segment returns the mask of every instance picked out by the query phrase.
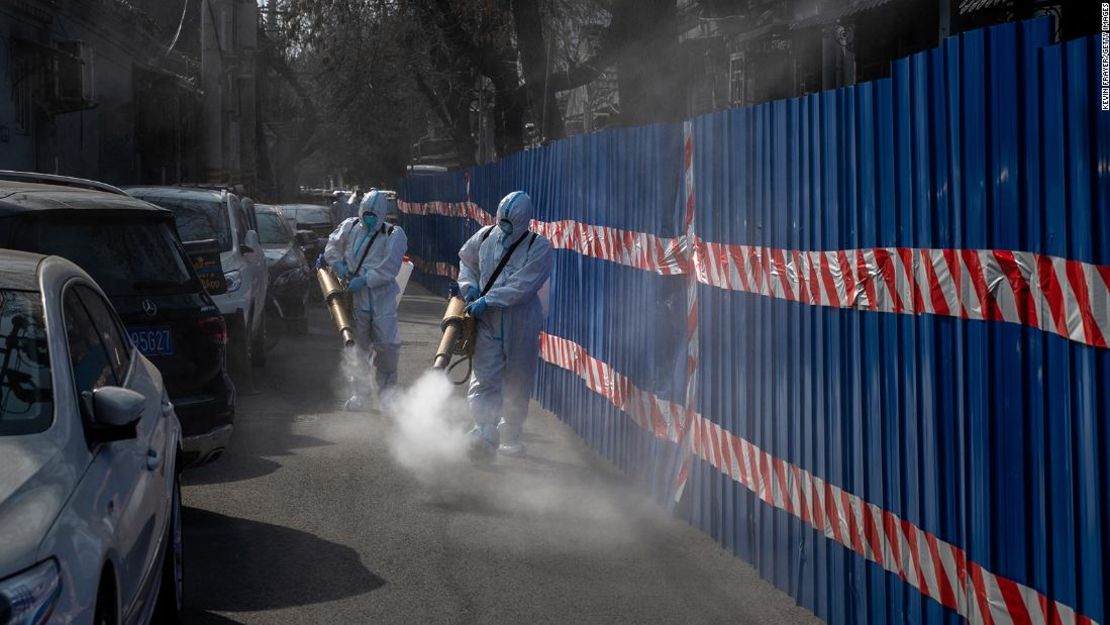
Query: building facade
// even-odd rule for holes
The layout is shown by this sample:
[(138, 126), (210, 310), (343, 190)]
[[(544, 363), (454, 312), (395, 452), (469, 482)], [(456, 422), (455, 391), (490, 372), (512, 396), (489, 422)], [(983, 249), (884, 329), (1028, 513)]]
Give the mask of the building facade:
[(970, 29), (1043, 15), (1053, 17), (1059, 40), (1082, 34), (1082, 18), (1075, 3), (1058, 0), (678, 0), (679, 38), (685, 53), (691, 78), (686, 110), (690, 116), (735, 106), (743, 106), (845, 86), (889, 76), (891, 61), (937, 46), (944, 37)]
[[(0, 168), (79, 176), (120, 184), (173, 184), (187, 182), (213, 182), (253, 187), (255, 155), (254, 49), (257, 42), (257, 6), (248, 0), (213, 0), (203, 3), (154, 0), (9, 0), (0, 3), (0, 104)], [(203, 18), (208, 20), (213, 37), (202, 39)]]

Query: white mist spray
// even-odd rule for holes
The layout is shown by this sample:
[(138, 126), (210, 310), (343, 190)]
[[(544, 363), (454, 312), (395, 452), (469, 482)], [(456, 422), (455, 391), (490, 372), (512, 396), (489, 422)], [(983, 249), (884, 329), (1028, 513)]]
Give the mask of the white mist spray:
[(390, 438), (390, 449), (396, 461), (424, 483), (429, 483), (450, 472), (451, 468), (466, 461), (466, 415), (458, 413), (465, 410), (465, 404), (452, 397), (453, 386), (442, 371), (427, 371), (410, 387), (389, 401), (386, 411), (395, 422)]
[(360, 366), (361, 357), (358, 349), (352, 348), (347, 348), (342, 351), (341, 369), (342, 379), (345, 385), (342, 391), (344, 399), (354, 396), (359, 390), (359, 380), (363, 377), (367, 375), (366, 367)]

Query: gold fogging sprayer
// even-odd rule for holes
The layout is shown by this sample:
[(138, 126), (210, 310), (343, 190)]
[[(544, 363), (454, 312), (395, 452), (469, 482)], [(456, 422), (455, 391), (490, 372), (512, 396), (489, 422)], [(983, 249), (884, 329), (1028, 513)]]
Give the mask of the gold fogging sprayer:
[(330, 268), (324, 267), (317, 270), (317, 278), (326, 304), (333, 320), (342, 338), (345, 347), (352, 347), (355, 343), (353, 317), (351, 310), (351, 299), (344, 284), (334, 273)]
[[(466, 302), (460, 295), (457, 285), (452, 285), (445, 313), (441, 323), (442, 337), (432, 364), (433, 369), (449, 372), (462, 363), (467, 362), (467, 375), (459, 380), (453, 380), (454, 384), (461, 385), (469, 379), (471, 371), (471, 359), (473, 355), (476, 336), (476, 320), (465, 313)], [(453, 355), (459, 357), (453, 365), (451, 362)]]

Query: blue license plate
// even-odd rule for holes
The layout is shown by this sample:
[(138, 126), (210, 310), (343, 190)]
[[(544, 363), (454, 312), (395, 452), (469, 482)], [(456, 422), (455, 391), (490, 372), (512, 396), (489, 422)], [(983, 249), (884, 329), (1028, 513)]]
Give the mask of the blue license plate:
[(129, 333), (132, 343), (146, 356), (168, 356), (174, 353), (173, 346), (172, 333), (169, 328), (157, 327), (137, 328), (129, 329)]

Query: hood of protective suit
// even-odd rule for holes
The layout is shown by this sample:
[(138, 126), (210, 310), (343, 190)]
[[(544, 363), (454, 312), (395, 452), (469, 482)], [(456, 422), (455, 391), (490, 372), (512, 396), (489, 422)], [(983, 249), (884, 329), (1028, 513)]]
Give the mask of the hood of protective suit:
[(374, 214), (377, 218), (379, 224), (384, 223), (389, 207), (388, 199), (384, 193), (376, 190), (372, 190), (365, 195), (361, 202), (359, 210), (359, 216), (360, 220), (364, 215), (370, 214)]
[(515, 191), (505, 196), (499, 204), (496, 215), (496, 222), (500, 223), (505, 218), (512, 224), (512, 239), (515, 240), (524, 235), (528, 230), (532, 219), (533, 209), (531, 198), (528, 194), (522, 191)]

